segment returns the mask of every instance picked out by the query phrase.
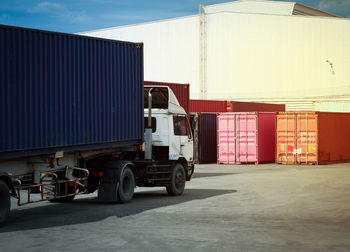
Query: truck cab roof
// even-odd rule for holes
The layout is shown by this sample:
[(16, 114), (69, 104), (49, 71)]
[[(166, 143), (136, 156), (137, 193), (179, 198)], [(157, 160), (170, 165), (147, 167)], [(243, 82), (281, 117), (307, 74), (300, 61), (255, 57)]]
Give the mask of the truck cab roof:
[(149, 92), (152, 88), (151, 94), (152, 92), (152, 106), (153, 112), (158, 113), (163, 113), (182, 114), (186, 114), (186, 111), (180, 105), (175, 95), (171, 89), (167, 86), (145, 86), (144, 89), (144, 109), (148, 109), (148, 98)]

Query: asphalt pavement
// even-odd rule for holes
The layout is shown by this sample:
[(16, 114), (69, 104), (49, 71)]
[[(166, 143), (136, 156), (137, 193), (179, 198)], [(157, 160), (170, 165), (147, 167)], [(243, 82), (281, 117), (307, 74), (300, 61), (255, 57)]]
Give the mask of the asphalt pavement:
[(54, 203), (44, 202), (18, 207), (13, 203), (9, 221), (0, 230), (0, 251), (152, 251), (338, 251), (350, 251), (350, 164), (342, 164), (315, 166), (302, 166), (269, 164), (257, 165), (226, 165), (208, 164), (196, 166), (193, 181), (187, 182), (185, 192), (182, 196), (174, 197), (168, 196), (164, 188), (137, 188), (134, 198), (130, 204), (107, 204), (98, 202), (95, 194), (78, 196), (72, 203)]

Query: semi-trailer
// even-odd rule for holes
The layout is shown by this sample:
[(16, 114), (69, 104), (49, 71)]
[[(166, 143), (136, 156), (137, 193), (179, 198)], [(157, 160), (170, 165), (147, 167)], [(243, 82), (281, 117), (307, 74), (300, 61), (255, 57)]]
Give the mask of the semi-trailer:
[(193, 138), (186, 112), (180, 105), (171, 89), (165, 86), (144, 86), (143, 77), (143, 44), (88, 37), (84, 36), (0, 25), (0, 175), (0, 224), (7, 220), (10, 210), (10, 197), (16, 198), (21, 205), (47, 200), (55, 202), (68, 202), (73, 200), (75, 195), (97, 192), (98, 200), (105, 202), (129, 202), (133, 197), (135, 186), (151, 187), (158, 186), (165, 187), (168, 193), (175, 196), (183, 193), (186, 181), (190, 180), (194, 170), (193, 159)]

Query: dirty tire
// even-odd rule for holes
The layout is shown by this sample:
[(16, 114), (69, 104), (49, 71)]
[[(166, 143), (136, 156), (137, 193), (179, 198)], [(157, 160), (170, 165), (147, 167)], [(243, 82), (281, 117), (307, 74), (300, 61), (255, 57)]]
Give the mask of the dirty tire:
[(130, 202), (132, 198), (133, 198), (135, 186), (135, 180), (133, 172), (130, 167), (125, 167), (120, 177), (120, 181), (118, 189), (118, 196), (119, 202), (124, 203)]
[(182, 164), (178, 163), (174, 166), (174, 167), (171, 174), (171, 178), (170, 185), (166, 187), (166, 189), (169, 195), (173, 196), (177, 196), (182, 194), (184, 191), (186, 180), (186, 175), (185, 170)]
[(0, 180), (0, 224), (5, 222), (7, 220), (10, 210), (10, 204), (11, 206), (9, 190), (7, 184), (2, 180)]

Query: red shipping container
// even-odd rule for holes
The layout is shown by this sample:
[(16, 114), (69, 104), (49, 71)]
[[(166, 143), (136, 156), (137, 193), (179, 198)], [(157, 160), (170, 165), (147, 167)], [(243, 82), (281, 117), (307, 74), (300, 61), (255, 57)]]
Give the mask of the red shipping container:
[(232, 113), (228, 112), (218, 114), (217, 119), (217, 162), (224, 164), (261, 163), (274, 162), (275, 156), (275, 141), (276, 127), (275, 120), (276, 114), (272, 112), (242, 112)]
[(171, 88), (175, 95), (178, 100), (179, 104), (184, 108), (187, 114), (189, 114), (190, 110), (189, 102), (190, 96), (190, 88), (189, 84), (171, 83), (165, 82), (145, 81), (144, 80), (144, 85), (147, 86), (151, 85), (154, 86), (167, 86)]
[(276, 155), (276, 162), (282, 164), (326, 164), (340, 162), (350, 162), (350, 150), (349, 146), (350, 138), (350, 133), (349, 129), (350, 121), (350, 113), (318, 112), (278, 112), (276, 119), (276, 134), (277, 138)]
[(227, 112), (281, 112), (285, 111), (285, 104), (276, 104), (262, 103), (250, 102), (246, 102), (228, 101), (227, 104)]
[(227, 110), (227, 103), (226, 101), (208, 100), (192, 100), (191, 98), (190, 103), (190, 112), (226, 112)]
[(285, 104), (271, 104), (267, 103), (245, 102), (230, 101), (208, 100), (196, 100), (190, 99), (190, 112), (281, 112), (285, 111)]

